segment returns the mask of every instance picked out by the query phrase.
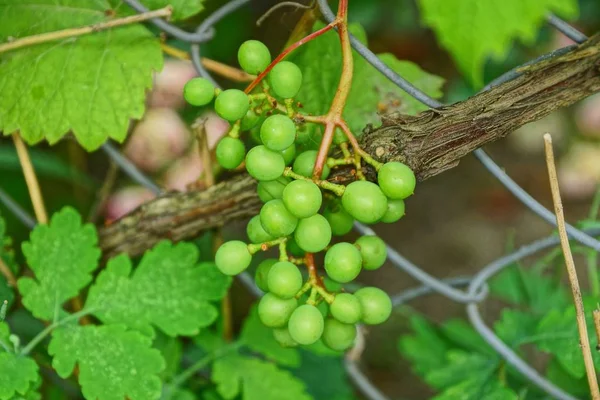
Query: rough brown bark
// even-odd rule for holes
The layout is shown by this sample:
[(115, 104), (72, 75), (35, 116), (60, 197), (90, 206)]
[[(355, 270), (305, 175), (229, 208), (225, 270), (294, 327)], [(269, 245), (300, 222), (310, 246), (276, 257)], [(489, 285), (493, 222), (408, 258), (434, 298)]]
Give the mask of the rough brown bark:
[[(421, 181), (438, 174), (457, 165), (462, 157), (487, 143), (500, 139), (521, 126), (539, 119), (559, 108), (566, 107), (600, 90), (600, 36), (596, 35), (575, 49), (561, 56), (523, 68), (520, 77), (458, 103), (412, 116), (395, 114), (384, 116), (384, 125), (376, 129), (367, 128), (361, 139), (361, 147), (380, 161), (400, 161), (409, 165)], [(205, 230), (223, 225), (235, 219), (250, 217), (258, 212), (260, 201), (255, 193), (256, 182), (247, 175), (242, 174), (202, 192), (170, 193), (140, 207), (127, 216), (100, 230), (100, 244), (106, 255), (111, 256), (121, 252), (138, 255), (163, 238), (178, 240), (192, 238)], [(351, 170), (345, 169), (335, 173), (331, 179), (343, 183), (353, 179)], [(373, 173), (367, 175), (373, 180)]]

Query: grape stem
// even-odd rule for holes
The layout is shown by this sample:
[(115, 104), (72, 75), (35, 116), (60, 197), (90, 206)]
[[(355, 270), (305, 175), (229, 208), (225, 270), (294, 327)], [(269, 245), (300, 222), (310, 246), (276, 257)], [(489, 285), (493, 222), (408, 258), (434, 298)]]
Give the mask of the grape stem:
[[(248, 244), (247, 247), (249, 252), (253, 255), (258, 252), (261, 251), (265, 251), (272, 247), (280, 245), (288, 240), (288, 236), (284, 236), (273, 240), (261, 243), (255, 244)], [(285, 251), (285, 245), (283, 248), (284, 248)]]
[(326, 180), (312, 179), (296, 173), (293, 171), (291, 167), (287, 167), (284, 171), (283, 176), (292, 178), (298, 180), (304, 180), (309, 181), (314, 183), (318, 186), (324, 189), (331, 191), (337, 195), (338, 197), (342, 196), (345, 190), (345, 187), (346, 186), (332, 183)]
[(325, 289), (325, 287), (321, 278), (318, 274), (318, 272), (315, 264), (314, 257), (313, 253), (306, 253), (305, 259), (306, 261), (306, 265), (308, 269), (309, 277), (309, 281), (313, 287), (319, 286)]

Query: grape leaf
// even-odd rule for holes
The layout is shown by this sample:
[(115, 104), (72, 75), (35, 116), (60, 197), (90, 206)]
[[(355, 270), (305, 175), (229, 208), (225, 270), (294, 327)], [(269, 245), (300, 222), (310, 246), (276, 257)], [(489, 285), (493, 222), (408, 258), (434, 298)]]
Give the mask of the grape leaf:
[(538, 30), (544, 22), (547, 14), (551, 11), (568, 18), (575, 18), (578, 13), (577, 0), (488, 0), (483, 2), (479, 0), (419, 0), (422, 21), (434, 30), (441, 45), (449, 51), (463, 74), (478, 88), (483, 85), (483, 65), (487, 58), (501, 59), (506, 55), (513, 40), (519, 39), (526, 44), (533, 44)]
[[(33, 144), (45, 139), (52, 144), (60, 140), (67, 132), (72, 131), (80, 144), (88, 150), (94, 150), (110, 137), (122, 142), (125, 138), (131, 118), (141, 118), (144, 112), (145, 91), (151, 87), (153, 71), (161, 69), (163, 60), (158, 41), (142, 24), (133, 24), (78, 37), (20, 48), (2, 54), (0, 66), (0, 128), (6, 136), (18, 130), (27, 143)], [(5, 0), (0, 6), (0, 42), (6, 42), (9, 37), (16, 38), (98, 23), (115, 18), (128, 11), (119, 0), (37, 0), (33, 2), (18, 0)]]
[[(376, 110), (398, 111), (408, 114), (414, 114), (427, 108), (393, 84), (353, 50), (354, 69), (352, 85), (344, 112), (344, 117), (355, 135), (359, 135), (368, 123), (377, 125), (380, 121)], [(336, 91), (340, 76), (342, 62), (339, 39), (335, 32), (328, 32), (317, 39), (308, 43), (290, 57), (303, 71), (303, 84), (297, 98), (303, 105), (305, 112), (313, 114), (323, 114), (327, 112)], [(441, 87), (445, 80), (420, 69), (417, 65), (410, 62), (397, 60), (392, 54), (383, 54), (378, 56), (392, 69), (400, 74), (420, 89), (433, 97), (438, 98), (442, 96)], [(366, 34), (360, 25), (351, 24), (349, 29), (360, 41), (366, 44)], [(309, 137), (315, 133), (309, 129), (307, 134)], [(318, 29), (324, 25), (317, 23), (314, 28)]]
[[(571, 306), (563, 310), (552, 310), (538, 323), (536, 335), (529, 340), (536, 344), (540, 350), (554, 355), (556, 359), (563, 369), (574, 377), (579, 379), (585, 375), (585, 368), (582, 355), (576, 321), (575, 307)], [(588, 312), (586, 316), (586, 320), (588, 328), (588, 332), (594, 332), (594, 325), (592, 313)], [(584, 305), (586, 310), (591, 310), (597, 305), (597, 299), (589, 299), (584, 299)], [(591, 351), (596, 368), (600, 367), (600, 353), (596, 351)]]
[(152, 10), (161, 8), (170, 5), (173, 7), (173, 13), (171, 19), (174, 21), (188, 18), (200, 12), (204, 9), (204, 0), (145, 0), (141, 2)]
[(436, 327), (420, 315), (415, 314), (410, 316), (410, 323), (413, 333), (412, 335), (403, 335), (399, 341), (399, 350), (402, 355), (411, 362), (412, 366), (416, 373), (422, 376), (429, 371), (443, 366), (445, 362), (445, 354), (450, 348), (450, 344), (442, 335)]
[(264, 325), (259, 319), (256, 305), (251, 310), (250, 314), (246, 319), (241, 334), (241, 339), (245, 345), (252, 350), (262, 354), (266, 357), (282, 365), (291, 366), (298, 366), (300, 363), (300, 356), (297, 349), (293, 348), (284, 348), (273, 338), (272, 330)]
[(193, 244), (185, 243), (173, 244), (166, 240), (159, 243), (151, 250), (145, 253), (136, 270), (132, 274), (132, 263), (126, 255), (121, 255), (110, 260), (105, 270), (101, 272), (90, 289), (86, 306), (98, 310), (93, 313), (105, 323), (123, 323), (133, 328), (148, 331), (153, 324), (170, 336), (181, 335), (194, 335), (199, 332), (199, 328), (208, 326), (214, 322), (218, 315), (218, 310), (210, 301), (219, 300), (224, 296), (232, 279), (221, 274), (213, 263), (198, 263), (198, 250)]
[(85, 398), (101, 400), (120, 400), (127, 398), (134, 400), (147, 400), (158, 399), (161, 394), (161, 382), (158, 375), (163, 369), (165, 363), (158, 350), (151, 348), (151, 339), (139, 332), (128, 330), (123, 324), (97, 326), (70, 326), (58, 329), (53, 332), (48, 351), (53, 357), (52, 365), (60, 377), (66, 378), (71, 375), (77, 363), (79, 368), (79, 381)]
[(516, 310), (507, 309), (503, 309), (500, 319), (494, 324), (494, 330), (499, 337), (508, 345), (512, 348), (516, 349), (522, 344), (529, 341), (535, 333), (538, 321), (537, 317), (531, 314)]
[(488, 357), (484, 355), (456, 350), (451, 350), (446, 355), (446, 363), (443, 367), (430, 371), (425, 378), (430, 385), (443, 391), (433, 399), (437, 400), (453, 400), (459, 398), (465, 400), (478, 400), (482, 399), (501, 400), (507, 400), (518, 399), (518, 395), (503, 385), (500, 380), (498, 372), (499, 364), (499, 357)]
[(275, 364), (255, 358), (234, 354), (216, 360), (213, 365), (212, 376), (213, 382), (217, 384), (217, 392), (226, 399), (232, 399), (242, 392), (243, 400), (310, 400), (311, 396), (306, 393), (304, 384), (289, 372), (279, 369)]
[(295, 376), (303, 381), (306, 385), (308, 393), (316, 400), (351, 400), (356, 398), (353, 394), (353, 389), (348, 379), (348, 376), (344, 368), (344, 362), (342, 357), (331, 357), (318, 355), (313, 352), (302, 349), (300, 352), (302, 361), (300, 367), (292, 369)]
[(94, 227), (90, 224), (83, 225), (79, 214), (72, 207), (66, 207), (53, 215), (49, 225), (39, 225), (35, 227), (30, 236), (29, 242), (23, 242), (22, 249), (28, 264), (35, 274), (35, 278), (23, 277), (18, 280), (18, 288), (23, 298), (23, 304), (39, 319), (49, 320), (53, 318), (65, 301), (73, 297), (92, 280), (92, 272), (96, 269), (100, 251), (97, 247), (97, 235)]
[(168, 336), (159, 332), (154, 339), (153, 343), (153, 347), (160, 351), (162, 356), (165, 361), (165, 367), (160, 376), (163, 381), (169, 380), (176, 374), (180, 367), (183, 354), (183, 345), (181, 341), (176, 338)]
[(36, 388), (39, 380), (38, 366), (34, 360), (28, 357), (16, 354), (8, 351), (13, 349), (8, 338), (10, 333), (7, 323), (0, 323), (0, 400), (6, 400), (27, 395)]

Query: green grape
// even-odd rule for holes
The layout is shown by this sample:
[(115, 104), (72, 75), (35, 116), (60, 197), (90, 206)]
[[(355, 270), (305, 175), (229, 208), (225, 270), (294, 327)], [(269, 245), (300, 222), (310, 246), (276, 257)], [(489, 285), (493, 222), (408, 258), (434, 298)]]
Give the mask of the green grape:
[(258, 125), (262, 118), (261, 116), (256, 114), (252, 109), (249, 109), (244, 117), (241, 119), (240, 128), (243, 131), (248, 131), (250, 130)]
[(282, 199), (287, 209), (294, 215), (299, 218), (307, 218), (317, 213), (321, 207), (322, 199), (322, 194), (320, 188), (314, 183), (310, 181), (300, 180), (294, 180), (284, 188)]
[(319, 340), (323, 332), (324, 326), (324, 318), (320, 311), (314, 306), (308, 304), (304, 304), (295, 309), (289, 319), (288, 326), (289, 333), (294, 340), (300, 344), (305, 345), (309, 345), (314, 343)]
[(387, 162), (378, 170), (378, 182), (381, 189), (386, 196), (391, 199), (403, 199), (413, 194), (416, 184), (416, 178), (412, 170), (405, 164), (398, 162)]
[(247, 247), (246, 243), (236, 240), (232, 240), (224, 243), (220, 246), (215, 255), (215, 263), (217, 267), (223, 274), (232, 276), (240, 273), (246, 269), (250, 264), (252, 257)]
[(255, 273), (255, 282), (258, 287), (264, 292), (268, 292), (268, 285), (267, 280), (268, 274), (273, 265), (279, 261), (276, 259), (266, 259), (261, 261), (258, 266)]
[(328, 203), (323, 212), (324, 217), (328, 220), (332, 230), (332, 234), (337, 236), (341, 236), (345, 235), (351, 231), (354, 223), (354, 220), (351, 215), (347, 213), (338, 201), (333, 201)]
[(246, 230), (247, 235), (251, 243), (255, 243), (255, 244), (267, 242), (276, 239), (268, 234), (264, 229), (260, 221), (260, 215), (256, 215), (251, 218), (247, 225)]
[(330, 311), (332, 316), (339, 321), (348, 324), (353, 324), (359, 322), (362, 314), (360, 302), (357, 297), (349, 293), (340, 293), (336, 295), (334, 300), (330, 306)]
[(258, 312), (259, 318), (265, 326), (273, 328), (280, 328), (285, 326), (293, 312), (297, 308), (298, 304), (297, 300), (294, 298), (286, 299), (282, 299), (271, 293), (266, 293), (261, 299), (258, 305)]
[(294, 234), (294, 238), (298, 246), (304, 251), (313, 253), (322, 251), (331, 242), (331, 229), (326, 219), (321, 214), (314, 214), (316, 215), (300, 220)]
[(271, 56), (269, 50), (262, 42), (255, 40), (248, 40), (241, 45), (238, 51), (238, 61), (243, 70), (250, 74), (258, 74), (266, 69), (271, 62)]
[(356, 337), (356, 326), (353, 324), (346, 324), (332, 318), (328, 318), (325, 322), (322, 338), (324, 344), (333, 350), (340, 351), (346, 350), (352, 346)]
[(383, 216), (387, 210), (387, 199), (379, 187), (374, 183), (366, 181), (356, 181), (349, 184), (346, 188), (342, 198), (342, 204), (344, 208), (352, 217), (361, 222), (370, 224), (379, 221)]
[(260, 199), (265, 203), (271, 200), (276, 199), (281, 199), (283, 195), (283, 191), (285, 187), (291, 180), (285, 177), (284, 177), (280, 177), (271, 181), (260, 181), (257, 186), (257, 192)]
[(296, 127), (293, 121), (288, 116), (280, 114), (276, 114), (268, 117), (263, 123), (260, 130), (260, 134), (261, 140), (266, 147), (275, 151), (281, 151), (291, 146), (294, 142), (296, 135)]
[(276, 341), (283, 347), (294, 347), (298, 346), (298, 344), (291, 336), (287, 327), (285, 328), (277, 328), (273, 329), (273, 335)]
[(296, 242), (293, 237), (287, 241), (287, 245), (286, 248), (289, 253), (294, 256), (298, 257), (302, 257), (305, 255), (305, 251), (300, 248)]
[(202, 106), (206, 105), (212, 101), (214, 97), (215, 92), (215, 88), (211, 82), (204, 78), (197, 77), (193, 78), (186, 83), (184, 87), (184, 97), (186, 101), (190, 104), (194, 106)]
[(294, 297), (302, 287), (303, 279), (298, 267), (289, 261), (280, 261), (271, 267), (267, 279), (269, 291), (277, 296), (285, 299)]
[(362, 236), (354, 242), (361, 254), (363, 262), (363, 267), (367, 270), (375, 270), (381, 267), (385, 262), (387, 258), (387, 249), (384, 241), (377, 236), (369, 235), (371, 236)]
[(244, 117), (249, 109), (249, 98), (243, 91), (236, 89), (229, 89), (220, 93), (215, 100), (215, 110), (219, 116), (228, 121), (234, 122)]
[(276, 238), (287, 236), (293, 233), (298, 223), (298, 219), (287, 210), (282, 200), (276, 199), (268, 202), (261, 208), (260, 215), (260, 222), (267, 233)]
[(285, 149), (281, 151), (280, 152), (284, 159), (286, 166), (291, 164), (294, 160), (296, 156), (296, 148), (295, 144), (292, 144), (292, 145)]
[(392, 308), (392, 303), (390, 297), (385, 292), (378, 288), (374, 287), (364, 287), (355, 292), (355, 295), (359, 300), (361, 304), (362, 314), (362, 320), (365, 324), (372, 325), (380, 324), (386, 321), (391, 314)]
[(386, 212), (380, 221), (386, 223), (393, 223), (398, 221), (405, 213), (405, 204), (403, 200), (399, 199), (396, 200), (392, 199), (388, 199)]
[(219, 164), (227, 169), (235, 169), (241, 164), (245, 156), (245, 148), (243, 143), (241, 140), (227, 136), (224, 136), (219, 142), (216, 149), (216, 157)]
[(282, 155), (269, 149), (262, 145), (259, 145), (252, 148), (248, 153), (246, 157), (246, 169), (251, 176), (260, 181), (270, 181), (279, 178), (282, 174), (285, 168), (285, 163)]
[[(294, 172), (300, 175), (311, 178), (313, 174), (313, 171), (315, 164), (318, 152), (315, 150), (309, 150), (301, 153), (297, 156), (292, 168)], [(324, 165), (322, 174), (320, 179), (325, 179), (329, 176), (330, 168), (326, 165)]]
[(269, 82), (274, 93), (278, 96), (285, 99), (292, 98), (299, 92), (302, 82), (302, 72), (294, 63), (287, 61), (282, 61), (275, 65), (269, 73)]
[(325, 269), (329, 277), (334, 280), (341, 283), (346, 283), (355, 279), (361, 271), (362, 263), (362, 258), (360, 252), (353, 244), (342, 242), (333, 245), (326, 253), (324, 263)]

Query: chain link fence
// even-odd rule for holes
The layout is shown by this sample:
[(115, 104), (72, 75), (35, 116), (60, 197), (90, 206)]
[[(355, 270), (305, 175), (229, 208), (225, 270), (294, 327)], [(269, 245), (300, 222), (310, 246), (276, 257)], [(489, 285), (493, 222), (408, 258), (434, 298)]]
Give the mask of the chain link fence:
[[(530, 243), (486, 265), (472, 277), (458, 277), (441, 280), (427, 273), (388, 245), (388, 258), (391, 263), (421, 283), (423, 285), (392, 296), (393, 307), (397, 307), (419, 297), (435, 293), (465, 305), (468, 318), (473, 327), (490, 346), (508, 363), (539, 388), (554, 398), (561, 400), (577, 400), (541, 375), (502, 341), (484, 321), (478, 306), (487, 299), (488, 293), (487, 280), (522, 259), (559, 244), (559, 237), (554, 235)], [(198, 74), (220, 87), (201, 62), (201, 45), (209, 41), (217, 34), (213, 26), (229, 14), (248, 4), (251, 0), (233, 0), (218, 9), (206, 18), (194, 32), (187, 32), (159, 18), (150, 20), (155, 26), (174, 38), (190, 43), (191, 59)], [(549, 224), (556, 226), (556, 216), (532, 197), (509, 176), (480, 148), (473, 152), (479, 161), (499, 182), (528, 208)], [(418, 101), (433, 109), (445, 106), (422, 92), (390, 68), (356, 38), (351, 36), (351, 44), (354, 49), (388, 79)], [(355, 347), (345, 356), (345, 368), (350, 378), (365, 397), (371, 400), (389, 400), (359, 369), (359, 357), (364, 347), (364, 337), (359, 333)], [(133, 180), (158, 195), (162, 193), (161, 188), (145, 175), (112, 144), (108, 142), (102, 146), (103, 151)], [(483, 88), (481, 93), (521, 75), (518, 71), (521, 67), (561, 55), (575, 47), (569, 46), (543, 55), (509, 71), (494, 80)], [(567, 224), (569, 238), (600, 252), (600, 242), (592, 236), (600, 235), (600, 228), (582, 230)], [(0, 201), (29, 228), (33, 228), (36, 221), (0, 188)], [(546, 22), (577, 43), (584, 42), (588, 38), (564, 21), (553, 15), (549, 15)], [(239, 276), (242, 283), (256, 296), (262, 296), (262, 291), (257, 288), (252, 277), (246, 272)], [(325, 0), (316, 0), (326, 21), (330, 22), (336, 17)], [(150, 11), (136, 0), (123, 0), (138, 13)], [(375, 235), (374, 230), (357, 222), (354, 228), (363, 235)]]

